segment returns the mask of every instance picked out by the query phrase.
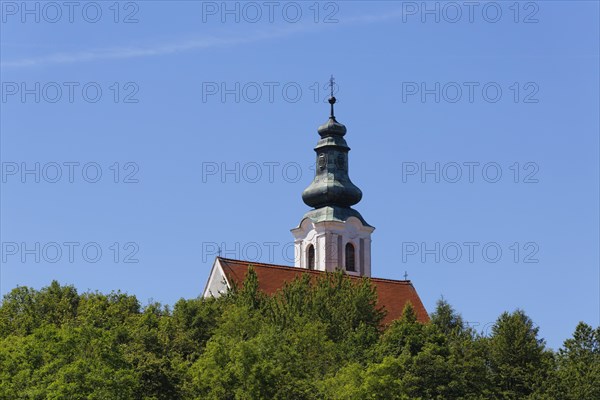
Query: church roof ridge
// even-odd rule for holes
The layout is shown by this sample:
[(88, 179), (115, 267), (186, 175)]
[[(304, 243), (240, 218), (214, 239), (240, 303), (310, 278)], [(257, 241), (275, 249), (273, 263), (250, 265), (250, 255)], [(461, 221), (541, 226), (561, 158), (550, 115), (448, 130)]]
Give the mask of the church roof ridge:
[[(289, 270), (306, 273), (318, 274), (322, 274), (327, 271), (309, 270), (293, 266), (289, 266), (277, 264), (273, 264), (253, 261), (236, 259), (227, 258), (218, 256), (220, 257), (216, 257), (221, 261), (230, 262), (241, 264), (247, 264), (250, 266), (256, 266), (282, 269)], [(400, 280), (385, 278), (372, 277), (358, 276), (347, 274), (347, 276), (354, 278), (366, 278), (373, 281), (394, 283), (399, 284), (403, 284), (413, 286), (411, 280)]]

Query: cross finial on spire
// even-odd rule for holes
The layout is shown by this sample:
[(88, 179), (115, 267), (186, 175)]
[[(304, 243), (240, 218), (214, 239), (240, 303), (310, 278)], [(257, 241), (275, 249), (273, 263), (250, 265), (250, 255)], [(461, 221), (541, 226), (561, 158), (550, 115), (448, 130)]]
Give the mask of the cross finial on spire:
[(335, 80), (333, 75), (332, 74), (329, 81), (330, 91), (330, 97), (328, 101), (331, 105), (330, 118), (335, 119), (334, 112), (334, 105), (336, 101), (336, 99), (334, 96), (334, 90)]
[(333, 75), (331, 75), (329, 82), (331, 98), (332, 97), (334, 96), (334, 91), (335, 79)]
[(408, 274), (405, 270), (404, 276), (404, 280), (407, 280), (408, 276)]

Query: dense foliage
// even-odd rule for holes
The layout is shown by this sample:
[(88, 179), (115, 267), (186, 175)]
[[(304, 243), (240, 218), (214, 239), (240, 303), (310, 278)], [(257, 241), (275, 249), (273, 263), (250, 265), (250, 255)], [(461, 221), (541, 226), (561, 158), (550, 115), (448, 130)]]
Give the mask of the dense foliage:
[(531, 319), (521, 310), (500, 315), (489, 335), (483, 335), (468, 327), (447, 302), (440, 300), (427, 325), (417, 322), (414, 310), (408, 304), (402, 318), (384, 330), (379, 327), (384, 313), (376, 308), (376, 293), (368, 280), (351, 281), (339, 273), (326, 275), (312, 283), (306, 276), (290, 283), (275, 296), (265, 296), (259, 291), (256, 275), (251, 271), (244, 285), (219, 299), (179, 300), (171, 310), (158, 304), (140, 305), (136, 297), (120, 293), (79, 293), (71, 286), (62, 286), (55, 282), (40, 291), (20, 286), (6, 295), (0, 307), (0, 399), (106, 400), (133, 399), (161, 400), (204, 399), (502, 399), (600, 400), (600, 331), (580, 322), (573, 335), (557, 353), (547, 349)]

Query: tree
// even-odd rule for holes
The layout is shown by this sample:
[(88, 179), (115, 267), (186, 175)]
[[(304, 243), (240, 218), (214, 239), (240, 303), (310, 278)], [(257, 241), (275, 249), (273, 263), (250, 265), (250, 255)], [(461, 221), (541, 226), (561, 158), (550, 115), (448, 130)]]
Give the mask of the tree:
[(458, 335), (462, 334), (465, 330), (465, 325), (461, 315), (457, 313), (447, 301), (442, 298), (437, 302), (435, 311), (431, 315), (431, 323), (437, 326), (441, 332), (447, 335), (453, 334)]
[(171, 350), (176, 354), (180, 354), (182, 358), (193, 362), (200, 354), (205, 346), (208, 339), (212, 336), (217, 325), (218, 317), (223, 313), (223, 301), (212, 298), (205, 299), (201, 298), (187, 300), (181, 299), (175, 304), (171, 319), (166, 319), (163, 329), (170, 337)]
[(496, 397), (503, 399), (524, 399), (534, 394), (537, 388), (546, 381), (551, 360), (551, 354), (546, 351), (544, 341), (538, 338), (538, 328), (534, 326), (533, 322), (521, 309), (511, 313), (504, 312), (498, 319), (492, 329), (492, 334), (488, 342), (489, 362), (491, 375)]
[(448, 341), (449, 358), (448, 362), (452, 377), (449, 387), (454, 398), (478, 398), (482, 396), (489, 399), (491, 385), (488, 374), (485, 345), (485, 340), (472, 329), (465, 324), (463, 319), (443, 297), (437, 303), (435, 311), (431, 315), (431, 323), (437, 327), (444, 335)]
[(557, 368), (556, 375), (553, 387), (553, 396), (558, 400), (591, 400), (600, 398), (600, 326), (594, 330), (591, 326), (581, 322), (577, 326), (572, 338), (565, 340), (563, 347), (559, 351), (557, 357)]
[(9, 293), (5, 294), (0, 309), (0, 337), (5, 337), (9, 335), (26, 335), (31, 333), (40, 323), (40, 317), (36, 305), (36, 298), (37, 292), (31, 288), (20, 286), (10, 291)]

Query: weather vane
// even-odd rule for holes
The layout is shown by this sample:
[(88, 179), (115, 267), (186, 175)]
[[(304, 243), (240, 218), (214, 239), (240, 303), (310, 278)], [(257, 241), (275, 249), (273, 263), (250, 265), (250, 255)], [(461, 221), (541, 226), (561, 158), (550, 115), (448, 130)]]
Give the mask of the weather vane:
[(334, 96), (334, 90), (335, 80), (333, 75), (332, 74), (329, 81), (330, 91), (330, 97), (328, 101), (330, 103), (331, 107), (330, 118), (335, 119), (334, 112), (334, 105), (336, 101), (336, 99)]
[(404, 280), (407, 280), (408, 276), (407, 270), (406, 272), (405, 270), (404, 276)]

